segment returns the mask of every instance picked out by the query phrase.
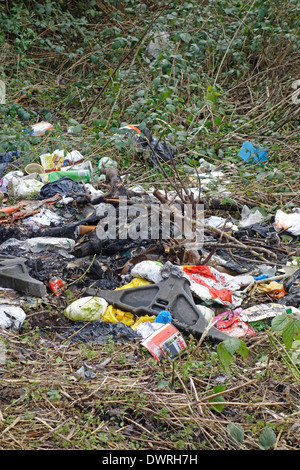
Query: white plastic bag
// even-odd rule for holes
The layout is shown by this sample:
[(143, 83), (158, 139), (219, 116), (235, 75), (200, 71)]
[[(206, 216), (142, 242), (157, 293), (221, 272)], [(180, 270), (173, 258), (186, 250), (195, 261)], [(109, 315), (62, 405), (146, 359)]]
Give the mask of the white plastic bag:
[(258, 209), (254, 212), (253, 212), (245, 205), (242, 210), (241, 215), (240, 227), (247, 227), (253, 225), (257, 223), (260, 223), (264, 221), (264, 217)]
[(26, 179), (13, 176), (8, 182), (7, 187), (7, 191), (10, 197), (18, 198), (16, 199), (28, 198), (36, 196), (44, 185), (44, 183), (40, 181), (33, 179)]
[(5, 304), (1, 304), (0, 307), (0, 328), (7, 329), (11, 328), (12, 329), (19, 329), (22, 325), (26, 317), (24, 310), (20, 307), (12, 305)]
[(295, 236), (296, 236), (300, 235), (300, 213), (294, 212), (296, 213), (287, 214), (282, 211), (283, 210), (278, 210), (275, 215), (274, 228), (275, 226), (276, 231), (279, 231), (284, 230), (290, 233)]
[(131, 270), (131, 274), (133, 277), (145, 279), (151, 282), (156, 283), (157, 283), (163, 280), (161, 273), (162, 264), (152, 261), (143, 261), (134, 266), (135, 267)]

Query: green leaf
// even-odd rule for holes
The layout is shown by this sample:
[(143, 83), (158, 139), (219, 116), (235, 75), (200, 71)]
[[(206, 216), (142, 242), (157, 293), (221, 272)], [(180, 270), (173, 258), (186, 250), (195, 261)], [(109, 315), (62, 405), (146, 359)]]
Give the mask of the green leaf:
[(224, 345), (228, 352), (232, 355), (241, 347), (241, 340), (238, 338), (234, 337), (230, 337), (224, 341)]
[(72, 133), (76, 134), (81, 132), (82, 128), (83, 127), (79, 124), (77, 125), (75, 125), (72, 129)]
[(68, 121), (70, 124), (74, 124), (75, 125), (79, 124), (78, 121), (72, 118), (69, 118)]
[(227, 349), (223, 341), (217, 346), (217, 353), (221, 366), (224, 370), (227, 375), (230, 376), (231, 374), (230, 369), (229, 367), (233, 360), (233, 356), (232, 355)]
[(213, 93), (209, 93), (205, 96), (205, 100), (210, 102), (214, 105), (216, 105), (217, 101), (216, 95)]
[(289, 320), (285, 313), (277, 316), (272, 319), (271, 324), (272, 330), (276, 332), (277, 331), (283, 331), (287, 324), (288, 324)]
[(214, 123), (217, 125), (221, 125), (222, 123), (222, 118), (219, 116), (218, 116), (214, 119)]
[(261, 448), (265, 450), (267, 450), (271, 448), (275, 445), (276, 441), (276, 436), (272, 428), (268, 427), (266, 427), (261, 434), (259, 438), (258, 443)]
[(192, 36), (188, 33), (181, 33), (179, 36), (181, 40), (187, 44), (192, 40)]
[(220, 396), (218, 396), (209, 400), (210, 403), (213, 403), (212, 407), (214, 410), (218, 412), (222, 412), (223, 409), (225, 405), (220, 404), (225, 401), (224, 397)]
[(298, 320), (290, 319), (283, 331), (282, 338), (285, 345), (288, 350), (291, 348), (294, 340), (299, 338), (300, 336), (300, 323)]
[(157, 386), (157, 387), (161, 389), (165, 388), (169, 386), (169, 382), (168, 380), (164, 380), (162, 379), (158, 381)]
[(175, 106), (171, 104), (167, 104), (166, 107), (167, 110), (173, 113), (177, 112), (176, 111), (176, 107)]
[(237, 425), (233, 423), (229, 423), (227, 426), (227, 430), (229, 435), (236, 441), (240, 444), (243, 440), (244, 436), (244, 429), (239, 425)]

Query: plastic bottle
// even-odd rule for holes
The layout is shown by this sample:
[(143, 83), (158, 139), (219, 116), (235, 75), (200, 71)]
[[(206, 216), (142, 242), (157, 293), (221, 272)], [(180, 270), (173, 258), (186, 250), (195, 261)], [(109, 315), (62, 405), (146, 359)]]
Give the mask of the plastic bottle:
[(49, 182), (53, 182), (63, 177), (68, 177), (75, 181), (83, 181), (88, 183), (90, 180), (90, 172), (87, 170), (68, 170), (64, 171), (62, 170), (58, 170), (60, 171), (56, 171), (49, 173)]

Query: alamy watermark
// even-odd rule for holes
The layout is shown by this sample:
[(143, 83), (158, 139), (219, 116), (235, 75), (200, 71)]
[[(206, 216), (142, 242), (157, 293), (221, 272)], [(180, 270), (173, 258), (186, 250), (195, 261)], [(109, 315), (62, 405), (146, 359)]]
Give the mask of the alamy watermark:
[(96, 229), (97, 239), (104, 240), (143, 240), (162, 241), (175, 240), (181, 243), (181, 246), (191, 249), (200, 249), (203, 245), (204, 221), (204, 204), (154, 204), (156, 203), (146, 205), (137, 203), (132, 204), (131, 200), (128, 201), (126, 197), (120, 197), (118, 205), (114, 205), (107, 203), (100, 204), (97, 209), (97, 215), (100, 219)]
[(292, 83), (292, 89), (297, 91), (295, 91), (293, 92), (291, 100), (293, 104), (300, 104), (300, 98), (297, 97), (300, 95), (300, 80), (297, 80)]
[(2, 104), (6, 104), (6, 85), (4, 81), (2, 80), (0, 80), (0, 105)]
[(5, 364), (6, 360), (6, 347), (4, 342), (0, 337), (0, 366)]

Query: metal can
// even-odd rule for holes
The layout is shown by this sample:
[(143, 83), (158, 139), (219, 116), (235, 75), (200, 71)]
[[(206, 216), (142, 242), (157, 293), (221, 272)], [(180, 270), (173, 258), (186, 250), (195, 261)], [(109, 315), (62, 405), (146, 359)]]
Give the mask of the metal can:
[(54, 294), (57, 295), (61, 295), (62, 293), (62, 288), (64, 287), (64, 283), (61, 278), (54, 277), (50, 279), (49, 283), (49, 287)]

